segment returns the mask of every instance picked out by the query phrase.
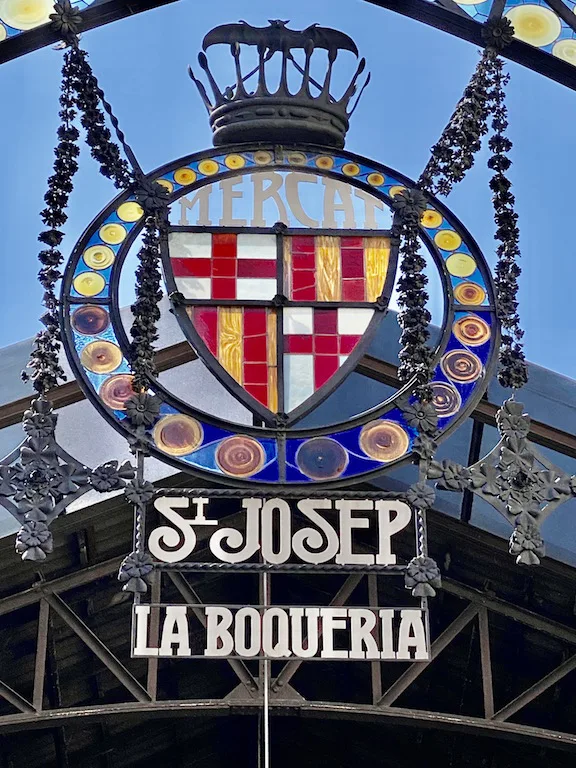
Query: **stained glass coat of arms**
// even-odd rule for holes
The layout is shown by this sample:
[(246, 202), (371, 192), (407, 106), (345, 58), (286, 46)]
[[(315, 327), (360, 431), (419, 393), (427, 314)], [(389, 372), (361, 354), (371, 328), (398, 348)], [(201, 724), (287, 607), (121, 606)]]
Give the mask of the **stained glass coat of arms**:
[(172, 296), (179, 296), (176, 313), (186, 336), (223, 381), (236, 392), (238, 383), (250, 405), (266, 418), (285, 413), (293, 420), (329, 392), (356, 363), (373, 334), (388, 304), (397, 261), (386, 232), (332, 232), (293, 230), (280, 226), (276, 232), (249, 229), (230, 231), (185, 227), (170, 227), (164, 255), (166, 281)]

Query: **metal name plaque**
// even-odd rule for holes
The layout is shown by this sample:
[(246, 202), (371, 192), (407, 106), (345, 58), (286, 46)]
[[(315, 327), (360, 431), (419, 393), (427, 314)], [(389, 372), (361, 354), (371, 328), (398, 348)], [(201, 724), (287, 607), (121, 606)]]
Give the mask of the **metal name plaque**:
[(132, 657), (209, 658), (277, 659), (342, 660), (426, 661), (430, 659), (426, 611), (421, 608), (313, 607), (274, 606), (270, 607), (198, 605), (140, 605), (133, 608)]
[(413, 511), (405, 501), (368, 494), (371, 498), (348, 498), (334, 497), (289, 499), (277, 497), (217, 498), (176, 491), (171, 495), (162, 495), (155, 498), (148, 511), (147, 530), (147, 546), (150, 554), (165, 570), (173, 564), (184, 570), (209, 570), (210, 564), (219, 565), (219, 570), (319, 570), (354, 570), (403, 572), (405, 566), (398, 564), (393, 548), (394, 538), (412, 523)]

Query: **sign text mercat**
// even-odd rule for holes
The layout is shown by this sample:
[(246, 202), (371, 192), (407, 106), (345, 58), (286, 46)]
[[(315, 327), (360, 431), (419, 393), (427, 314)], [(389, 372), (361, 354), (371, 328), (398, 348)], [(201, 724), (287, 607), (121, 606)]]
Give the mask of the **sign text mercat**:
[(373, 195), (342, 181), (313, 174), (295, 171), (287, 172), (268, 171), (255, 173), (245, 176), (233, 176), (216, 183), (203, 186), (190, 195), (180, 198), (178, 225), (184, 225), (239, 227), (268, 227), (279, 221), (289, 226), (330, 229), (380, 229), (389, 226), (385, 204)]

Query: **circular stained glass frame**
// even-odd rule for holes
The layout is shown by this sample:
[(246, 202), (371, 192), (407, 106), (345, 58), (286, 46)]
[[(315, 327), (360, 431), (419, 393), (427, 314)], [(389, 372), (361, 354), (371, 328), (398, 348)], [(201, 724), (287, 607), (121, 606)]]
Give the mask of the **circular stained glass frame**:
[[(161, 400), (160, 418), (180, 414), (197, 420), (202, 430), (202, 444), (186, 455), (169, 455), (153, 443), (154, 425), (149, 430), (151, 452), (167, 463), (203, 478), (240, 486), (285, 484), (295, 487), (350, 484), (377, 474), (410, 458), (418, 430), (407, 423), (397, 403), (411, 387), (403, 387), (394, 396), (347, 421), (318, 428), (264, 428), (239, 425), (204, 412), (175, 396), (158, 382), (151, 382), (150, 388)], [(121, 205), (135, 201), (129, 190), (117, 197), (90, 225), (75, 248), (67, 265), (62, 290), (65, 344), (69, 360), (85, 393), (112, 425), (127, 437), (130, 432), (125, 412), (108, 408), (98, 392), (108, 376), (131, 373), (126, 358), (129, 342), (120, 319), (118, 288), (123, 263), (143, 224), (143, 219), (128, 222), (117, 214)], [(472, 410), (482, 395), (494, 369), (499, 337), (493, 288), (489, 268), (476, 243), (460, 222), (438, 200), (431, 201), (421, 227), (421, 238), (433, 257), (444, 288), (445, 308), (441, 338), (436, 350), (434, 379), (457, 387), (462, 406), (456, 412), (439, 419), (439, 440), (444, 439)], [(267, 170), (307, 172), (331, 177), (359, 188), (378, 198), (390, 208), (393, 194), (414, 184), (410, 180), (393, 170), (360, 156), (340, 150), (331, 153), (324, 148), (301, 146), (287, 148), (280, 153), (273, 147), (244, 145), (226, 149), (216, 148), (179, 159), (149, 174), (148, 179), (159, 181), (170, 193), (169, 203), (203, 186), (225, 178), (259, 171), (265, 154)], [(122, 363), (110, 374), (97, 374), (82, 366), (82, 349), (96, 337), (84, 337), (71, 326), (70, 315), (79, 304), (98, 302), (110, 312), (112, 323), (98, 338), (118, 346), (122, 353)], [(445, 375), (441, 360), (454, 351), (471, 352), (453, 333), (454, 323), (469, 314), (481, 315), (491, 329), (487, 343), (473, 349), (482, 366), (481, 374), (472, 381), (456, 382)], [(327, 438), (341, 445), (347, 456), (344, 469), (331, 479), (320, 479), (303, 473), (302, 446), (319, 437)], [(362, 450), (361, 434), (365, 425), (380, 419), (394, 424), (406, 434), (406, 453), (388, 462)], [(237, 435), (258, 441), (264, 459), (256, 463), (254, 474), (224, 472), (218, 461), (218, 451), (223, 442)], [(87, 248), (104, 244), (111, 248), (115, 257), (111, 266), (101, 272), (106, 284), (97, 296), (84, 297), (74, 290), (74, 278), (86, 268), (82, 258)], [(471, 281), (480, 286), (486, 295), (482, 304), (462, 305), (454, 299), (454, 290), (462, 283)], [(109, 231), (111, 225), (120, 225), (127, 231), (120, 241), (111, 243), (100, 235)], [(466, 269), (461, 268), (462, 258), (449, 260), (456, 253), (465, 257)]]

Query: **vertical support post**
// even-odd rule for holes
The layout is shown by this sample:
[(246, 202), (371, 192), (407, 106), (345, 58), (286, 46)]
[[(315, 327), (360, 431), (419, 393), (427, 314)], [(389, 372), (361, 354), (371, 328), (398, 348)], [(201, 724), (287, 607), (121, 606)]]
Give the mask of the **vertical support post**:
[(484, 715), (486, 719), (491, 719), (494, 715), (494, 703), (490, 645), (488, 615), (486, 607), (482, 606), (479, 610), (478, 618), (481, 661), (482, 679), (484, 703)]
[[(151, 657), (148, 659), (147, 678), (147, 691), (153, 701), (157, 700), (158, 670), (158, 665), (159, 661), (158, 657)], [(159, 608), (153, 607), (151, 611), (150, 620), (150, 641), (153, 647), (158, 646), (159, 636)], [(152, 572), (151, 597), (151, 602), (153, 606), (157, 606), (161, 601), (161, 573), (156, 570)]]
[[(259, 687), (263, 692), (263, 705), (259, 715), (259, 726), (258, 730), (259, 742), (259, 755), (258, 768), (270, 768), (270, 731), (269, 708), (270, 682), (270, 661), (267, 659), (261, 659), (259, 663)], [(261, 606), (265, 608), (270, 604), (270, 574), (265, 572), (259, 575), (259, 601)]]
[[(381, 661), (370, 661), (371, 671), (371, 678), (372, 700), (374, 706), (382, 698)], [(378, 609), (378, 599), (377, 578), (376, 574), (369, 574), (367, 578), (368, 587), (369, 607), (374, 609)], [(379, 630), (374, 630), (375, 633)]]
[(46, 664), (49, 618), (49, 604), (43, 598), (39, 604), (39, 611), (36, 650), (33, 695), (33, 699), (32, 703), (36, 712), (41, 712), (43, 707), (43, 700)]

